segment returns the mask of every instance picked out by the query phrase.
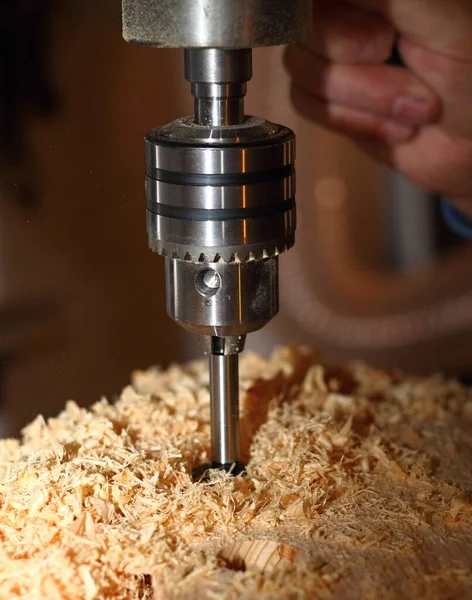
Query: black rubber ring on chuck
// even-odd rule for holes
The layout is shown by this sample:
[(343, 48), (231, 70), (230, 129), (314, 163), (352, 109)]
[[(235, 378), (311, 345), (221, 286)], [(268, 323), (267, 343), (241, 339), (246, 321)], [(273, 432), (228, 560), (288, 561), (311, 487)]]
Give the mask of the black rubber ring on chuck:
[(272, 205), (248, 208), (226, 209), (203, 209), (179, 207), (148, 201), (147, 208), (150, 212), (160, 216), (183, 220), (196, 221), (221, 221), (243, 219), (250, 219), (275, 216), (289, 211), (295, 207), (295, 199), (292, 198), (283, 202)]
[(293, 163), (283, 167), (271, 170), (245, 173), (215, 174), (200, 174), (165, 170), (156, 168), (151, 166), (147, 166), (146, 171), (146, 175), (155, 180), (165, 183), (187, 186), (216, 186), (220, 187), (248, 185), (279, 180), (292, 176), (295, 172)]

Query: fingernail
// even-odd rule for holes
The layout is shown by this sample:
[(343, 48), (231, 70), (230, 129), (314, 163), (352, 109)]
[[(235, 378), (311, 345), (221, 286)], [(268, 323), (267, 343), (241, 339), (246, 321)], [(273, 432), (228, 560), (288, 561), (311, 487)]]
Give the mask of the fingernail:
[(381, 136), (388, 141), (395, 143), (399, 143), (408, 141), (412, 136), (414, 132), (414, 127), (398, 123), (391, 121), (386, 121), (380, 125), (379, 130)]
[(394, 102), (393, 107), (393, 116), (419, 123), (424, 123), (430, 121), (435, 115), (436, 109), (434, 101), (429, 98), (424, 98), (408, 96), (397, 97)]

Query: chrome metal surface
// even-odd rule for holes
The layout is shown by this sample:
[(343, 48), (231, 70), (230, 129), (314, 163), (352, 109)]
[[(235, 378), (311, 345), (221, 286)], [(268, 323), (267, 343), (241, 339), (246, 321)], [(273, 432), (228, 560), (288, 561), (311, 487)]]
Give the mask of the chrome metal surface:
[[(258, 160), (256, 162), (249, 156), (251, 168), (241, 170), (258, 171), (273, 160), (278, 163), (283, 159), (287, 165), (294, 160), (294, 133), (289, 129), (258, 117), (247, 116), (242, 125), (214, 128), (197, 124), (192, 116), (187, 116), (150, 131), (145, 138), (147, 164), (156, 168), (194, 172), (206, 172), (212, 165), (201, 164), (201, 153), (211, 150), (218, 153), (220, 147), (224, 147), (226, 156), (238, 157), (238, 161), (224, 166), (225, 170), (213, 170), (214, 173), (225, 173), (228, 169), (232, 172), (239, 172), (241, 163), (240, 159), (241, 151), (250, 148)], [(184, 150), (190, 152), (188, 157), (182, 156)], [(274, 148), (279, 150), (274, 155)]]
[[(279, 308), (278, 297), (278, 257), (263, 260), (240, 263), (226, 263), (222, 261), (216, 263), (202, 264), (166, 258), (167, 311), (169, 316), (188, 331), (203, 336), (216, 336), (220, 337), (243, 336), (261, 328), (277, 314)], [(205, 279), (212, 284), (207, 286), (206, 293), (202, 283)], [(217, 290), (212, 286), (217, 284)]]
[(272, 256), (277, 256), (291, 248), (295, 240), (295, 225), (296, 217), (295, 208), (286, 213), (270, 218), (234, 220), (228, 221), (188, 221), (159, 216), (147, 210), (147, 218), (149, 247), (155, 252), (163, 256), (198, 262), (206, 261), (211, 262), (222, 260), (228, 262), (233, 260), (246, 261), (263, 259)]
[(216, 48), (185, 49), (185, 63), (185, 78), (191, 83), (222, 83), (245, 82), (249, 81), (252, 76), (252, 52), (251, 48), (246, 48), (238, 50), (233, 50)]
[[(256, 119), (249, 119), (245, 122), (246, 127), (224, 127), (225, 137), (220, 136), (219, 130), (199, 127), (189, 123), (190, 119), (182, 119), (174, 123), (152, 131), (146, 137), (145, 143), (146, 151), (146, 163), (149, 168), (181, 173), (216, 175), (247, 173), (254, 173), (282, 168), (295, 162), (295, 145), (294, 134), (290, 129)], [(247, 128), (248, 122), (256, 123), (254, 127)], [(208, 137), (211, 132), (215, 132), (212, 138)], [(254, 136), (245, 134), (258, 132)]]
[(210, 368), (210, 401), (211, 423), (211, 444), (212, 462), (221, 465), (229, 465), (238, 461), (239, 457), (239, 378), (238, 365), (239, 359), (238, 354), (226, 355), (211, 354), (209, 358)]
[(251, 49), (233, 50), (210, 48), (203, 49), (186, 49), (185, 54), (185, 71), (187, 80), (192, 84), (191, 88), (195, 101), (195, 119), (196, 123), (207, 126), (218, 127), (236, 125), (241, 124), (244, 120), (244, 99), (247, 89), (246, 83), (252, 76)]
[(246, 82), (252, 77), (252, 64), (251, 57), (252, 53), (251, 49), (231, 50), (213, 48), (185, 49), (185, 68), (186, 78), (190, 82), (195, 106), (194, 110), (196, 123), (206, 126), (216, 127), (231, 126), (243, 123), (244, 119), (244, 98), (247, 89)]
[(223, 337), (207, 336), (199, 336), (199, 340), (201, 348), (204, 354), (208, 355), (211, 354), (224, 354), (222, 355), (239, 354), (244, 350), (246, 339), (246, 335), (240, 335), (236, 336), (227, 336)]
[(289, 44), (303, 41), (309, 27), (311, 0), (122, 0), (123, 34), (126, 41), (161, 47), (191, 48), (198, 47), (221, 48), (248, 48), (260, 46)]
[(146, 194), (148, 206), (151, 210), (154, 204), (161, 203), (169, 206), (182, 207), (189, 207), (209, 210), (247, 208), (252, 208), (277, 205), (295, 197), (295, 183), (293, 173), (280, 179), (258, 183), (257, 185), (241, 185), (221, 186), (199, 185), (180, 185), (163, 182), (148, 177), (146, 181)]
[(198, 84), (192, 85), (192, 91), (195, 98), (194, 106), (196, 122), (208, 126), (227, 126), (239, 124), (244, 121), (244, 97), (246, 94), (246, 84), (241, 84), (236, 91), (231, 89), (229, 84), (218, 85)]

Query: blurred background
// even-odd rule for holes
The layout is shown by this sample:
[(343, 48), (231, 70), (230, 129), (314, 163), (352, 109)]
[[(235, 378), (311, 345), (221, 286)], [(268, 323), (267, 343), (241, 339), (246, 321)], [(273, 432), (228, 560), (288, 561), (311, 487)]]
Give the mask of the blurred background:
[[(134, 47), (121, 40), (120, 0), (3, 0), (0, 11), (0, 436), (14, 435), (39, 412), (47, 416), (57, 413), (70, 397), (85, 406), (105, 395), (112, 399), (129, 380), (131, 370), (199, 356), (198, 344), (165, 316), (164, 261), (148, 250), (145, 228), (143, 136), (151, 128), (191, 112), (191, 95), (183, 74), (182, 52)], [(303, 343), (320, 348), (332, 360), (363, 359), (380, 366), (424, 373), (443, 371), (468, 380), (472, 370), (472, 247), (449, 232), (440, 220), (437, 200), (371, 161), (346, 140), (321, 129), (297, 116), (289, 102), (289, 82), (282, 66), (280, 48), (254, 50), (254, 74), (246, 104), (248, 112), (291, 126), (298, 135), (298, 185), (299, 231), (296, 247), (282, 258), (281, 313), (266, 329), (249, 337), (248, 347), (267, 354), (277, 344)]]

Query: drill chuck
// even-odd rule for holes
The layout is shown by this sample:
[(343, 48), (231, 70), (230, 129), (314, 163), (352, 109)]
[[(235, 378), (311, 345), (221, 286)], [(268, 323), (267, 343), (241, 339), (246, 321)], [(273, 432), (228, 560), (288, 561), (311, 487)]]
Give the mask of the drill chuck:
[(150, 132), (146, 138), (147, 227), (150, 248), (166, 257), (167, 289), (167, 305), (170, 316), (189, 331), (205, 336), (242, 336), (263, 326), (278, 312), (278, 255), (293, 245), (295, 232), (295, 149), (293, 132), (286, 128), (255, 117), (244, 117), (240, 106), (251, 71), (251, 50), (209, 50), (186, 50), (186, 73), (195, 97), (195, 116), (181, 119)]

